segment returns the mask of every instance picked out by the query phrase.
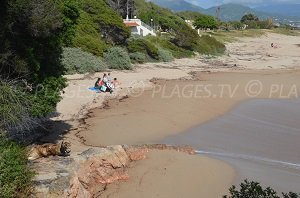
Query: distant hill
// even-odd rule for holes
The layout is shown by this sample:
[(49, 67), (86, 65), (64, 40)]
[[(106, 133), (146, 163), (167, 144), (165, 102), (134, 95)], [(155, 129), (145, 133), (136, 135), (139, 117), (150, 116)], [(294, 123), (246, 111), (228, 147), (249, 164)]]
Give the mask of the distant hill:
[(266, 13), (277, 14), (278, 14), (286, 16), (291, 16), (300, 17), (300, 4), (276, 4), (274, 5), (264, 6), (253, 8), (256, 10), (261, 11)]
[[(236, 20), (240, 20), (245, 14), (249, 14), (250, 13), (254, 14), (260, 18), (261, 19), (269, 18), (273, 18), (274, 17), (270, 14), (269, 14), (259, 11), (254, 10), (249, 7), (237, 4), (225, 4), (218, 7), (222, 8), (221, 9), (220, 16), (221, 20), (228, 21)], [(206, 10), (205, 9), (205, 14), (213, 15), (214, 17), (217, 7), (212, 7)]]
[(195, 5), (183, 0), (148, 0), (162, 7), (170, 9), (173, 11), (177, 12), (182, 11), (191, 11), (204, 12), (205, 10), (205, 9)]
[[(256, 15), (261, 19), (265, 19), (270, 18), (277, 19), (278, 22), (288, 23), (289, 20), (300, 20), (300, 14), (299, 17), (292, 16), (288, 16), (282, 13), (284, 13), (288, 12), (288, 10), (280, 12), (278, 13), (280, 14), (275, 13), (275, 11), (270, 12), (262, 11), (260, 11), (265, 9), (263, 7), (255, 9), (253, 9), (249, 7), (238, 4), (234, 4), (230, 3), (231, 4), (226, 4), (219, 6), (221, 9), (220, 16), (221, 20), (226, 21), (230, 21), (239, 20), (241, 19), (243, 15), (251, 13)], [(172, 10), (177, 12), (182, 11), (195, 11), (214, 16), (216, 15), (216, 11), (217, 7), (213, 7), (206, 9), (200, 7), (187, 2), (184, 0), (148, 0), (162, 7), (168, 8)], [(295, 10), (290, 13), (296, 13), (300, 11), (300, 9), (296, 8)], [(267, 10), (271, 10), (270, 6)], [(262, 9), (260, 10), (257, 9)]]

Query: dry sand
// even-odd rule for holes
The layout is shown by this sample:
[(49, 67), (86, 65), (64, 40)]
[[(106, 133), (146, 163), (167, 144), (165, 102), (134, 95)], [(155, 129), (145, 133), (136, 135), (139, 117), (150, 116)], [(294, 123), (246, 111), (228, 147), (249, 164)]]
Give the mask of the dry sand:
[[(265, 35), (257, 38), (242, 38), (237, 42), (229, 43), (226, 45), (227, 49), (226, 55), (218, 57), (200, 56), (190, 59), (178, 59), (169, 63), (151, 63), (136, 65), (134, 71), (113, 71), (112, 75), (118, 78), (122, 83), (116, 93), (111, 96), (95, 93), (88, 90), (89, 86), (91, 88), (98, 77), (102, 77), (102, 73), (97, 73), (89, 75), (70, 75), (65, 77), (68, 79), (68, 86), (65, 90), (62, 101), (58, 104), (57, 109), (58, 115), (52, 119), (59, 120), (75, 120), (83, 116), (89, 109), (101, 106), (102, 102), (108, 97), (115, 97), (126, 93), (134, 88), (145, 87), (151, 88), (152, 84), (148, 81), (153, 78), (175, 79), (182, 78), (190, 78), (189, 72), (194, 71), (227, 71), (240, 70), (283, 69), (300, 69), (300, 48), (298, 45), (300, 41), (299, 37), (293, 36), (288, 36), (271, 33)], [(271, 42), (274, 42), (280, 47), (276, 49), (270, 47)]]
[[(191, 59), (184, 59), (176, 60), (170, 63), (152, 63), (140, 65), (136, 65), (134, 71), (112, 71), (113, 77), (117, 77), (123, 83), (114, 94), (98, 94), (88, 90), (94, 83), (97, 77), (101, 77), (101, 73), (90, 75), (77, 75), (67, 76), (69, 85), (65, 90), (62, 101), (58, 104), (57, 115), (53, 120), (67, 122), (74, 128), (78, 128), (78, 118), (83, 118), (90, 109), (100, 107), (105, 99), (120, 97), (134, 92), (131, 91), (140, 88), (146, 90), (154, 86), (149, 80), (153, 78), (175, 79), (182, 78), (191, 79), (190, 71), (209, 71), (213, 72), (230, 71), (230, 73), (201, 74), (200, 79), (203, 81), (179, 81), (161, 82), (168, 84), (168, 89), (177, 83), (182, 87), (184, 83), (195, 84), (200, 82), (213, 84), (226, 83), (233, 85), (240, 83), (243, 87), (249, 80), (258, 79), (263, 81), (264, 86), (268, 86), (274, 82), (284, 83), (286, 87), (283, 91), (287, 91), (294, 82), (299, 80), (299, 72), (294, 73), (277, 71), (269, 73), (262, 72), (235, 73), (231, 71), (250, 70), (281, 69), (298, 69), (300, 65), (300, 48), (295, 44), (299, 44), (299, 37), (286, 36), (277, 34), (269, 34), (259, 38), (243, 38), (238, 41), (227, 45), (227, 55), (215, 58), (205, 56), (201, 56)], [(225, 98), (220, 96), (220, 90), (216, 87), (212, 89), (216, 97), (198, 100), (194, 98), (188, 99), (174, 98), (163, 100), (159, 97), (147, 97), (151, 92), (146, 92), (139, 98), (132, 97), (124, 102), (116, 103), (116, 107), (105, 111), (100, 110), (94, 115), (99, 117), (87, 120), (92, 124), (88, 131), (82, 131), (81, 135), (92, 145), (106, 145), (116, 143), (123, 143), (134, 144), (144, 142), (154, 142), (168, 135), (180, 132), (184, 129), (209, 120), (226, 112), (234, 105), (247, 98), (244, 91), (237, 91), (234, 98), (228, 100), (228, 91)], [(175, 197), (180, 194), (186, 197), (192, 197), (204, 193), (205, 197), (213, 197), (205, 193), (214, 193), (221, 194), (230, 184), (234, 175), (232, 170), (226, 164), (206, 158), (166, 152), (156, 152), (150, 154), (149, 159), (138, 163), (130, 172), (132, 177), (129, 182), (112, 187), (109, 196), (120, 197), (123, 193), (125, 197), (155, 197), (151, 193), (159, 191), (162, 197)], [(63, 137), (72, 141), (74, 154), (80, 152), (85, 145), (81, 144), (75, 136), (78, 131), (74, 130)], [(269, 46), (273, 41), (281, 47), (275, 50)], [(264, 90), (259, 97), (267, 97), (269, 91)], [(174, 193), (173, 196), (164, 196), (164, 193)], [(136, 193), (127, 191), (135, 188)], [(185, 178), (185, 182), (181, 182), (180, 178)], [(197, 188), (197, 191), (190, 190), (189, 186), (193, 189)], [(162, 169), (165, 165), (167, 170)], [(173, 185), (163, 185), (167, 183)], [(200, 188), (203, 184), (204, 188)]]
[(174, 151), (151, 151), (146, 160), (136, 162), (129, 171), (130, 176), (129, 181), (115, 184), (109, 185), (102, 197), (119, 198), (127, 198), (131, 197), (143, 198), (141, 197), (175, 198), (190, 197), (188, 198), (211, 197), (220, 197), (228, 193), (228, 186), (230, 186), (233, 179), (234, 170), (229, 166), (220, 161), (201, 156), (188, 155)]

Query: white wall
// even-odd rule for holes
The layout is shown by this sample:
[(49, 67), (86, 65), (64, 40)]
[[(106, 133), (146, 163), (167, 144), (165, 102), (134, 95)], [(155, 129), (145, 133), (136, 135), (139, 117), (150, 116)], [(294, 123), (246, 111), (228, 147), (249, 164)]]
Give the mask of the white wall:
[(131, 27), (131, 33), (133, 34), (137, 34), (143, 36), (151, 35), (156, 36), (156, 34), (153, 29), (154, 28), (152, 28), (146, 24), (144, 23), (139, 19), (131, 19), (127, 20), (123, 20), (126, 21), (135, 22), (140, 26), (135, 27)]

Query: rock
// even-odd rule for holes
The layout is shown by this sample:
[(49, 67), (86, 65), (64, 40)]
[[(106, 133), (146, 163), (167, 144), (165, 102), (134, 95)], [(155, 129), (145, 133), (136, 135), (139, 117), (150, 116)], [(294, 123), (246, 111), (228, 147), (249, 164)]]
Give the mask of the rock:
[[(76, 197), (89, 197), (100, 196), (105, 189), (107, 184), (109, 184), (119, 180), (125, 180), (129, 178), (127, 173), (126, 168), (129, 164), (130, 160), (122, 146), (114, 146), (103, 150), (99, 154), (93, 151), (85, 152), (89, 155), (84, 154), (85, 160), (81, 161), (80, 165), (79, 170), (76, 171), (76, 174), (71, 181), (70, 188), (67, 194), (67, 197), (75, 198)], [(96, 153), (93, 155), (90, 155), (90, 153)]]
[(31, 197), (39, 197), (56, 198), (67, 197), (71, 198), (92, 197), (99, 197), (105, 190), (108, 184), (122, 180), (123, 181), (129, 179), (127, 169), (131, 161), (135, 161), (145, 159), (148, 151), (152, 149), (167, 150), (174, 150), (191, 154), (195, 153), (193, 149), (189, 147), (177, 147), (160, 144), (155, 145), (129, 146), (112, 146), (104, 148), (92, 147), (76, 155), (75, 153), (68, 157), (57, 157), (43, 158), (33, 162), (29, 165), (39, 174), (35, 178), (34, 182), (35, 188), (35, 194)]

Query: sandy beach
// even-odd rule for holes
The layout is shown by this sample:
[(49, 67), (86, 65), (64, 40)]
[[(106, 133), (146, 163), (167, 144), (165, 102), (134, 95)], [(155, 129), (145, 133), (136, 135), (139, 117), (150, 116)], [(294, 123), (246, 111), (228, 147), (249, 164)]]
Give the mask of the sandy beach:
[[(86, 121), (89, 126), (87, 130), (81, 132), (80, 135), (85, 141), (87, 145), (105, 146), (109, 145), (126, 144), (133, 145), (137, 144), (156, 143), (160, 140), (170, 135), (176, 134), (224, 114), (240, 101), (253, 98), (295, 98), (300, 92), (300, 71), (284, 71), (274, 70), (270, 71), (255, 71), (198, 73), (194, 76), (199, 80), (160, 80), (156, 82), (156, 86), (152, 90), (146, 91), (139, 97), (130, 97), (124, 100), (110, 100), (105, 108), (92, 111), (92, 117)], [(277, 90), (278, 86), (281, 88)]]
[(130, 179), (125, 182), (117, 183), (110, 185), (102, 196), (105, 197), (120, 197), (124, 198), (129, 197), (133, 198), (150, 197), (159, 197), (163, 198), (170, 197), (179, 198), (188, 196), (192, 198), (207, 197), (221, 197), (228, 192), (227, 186), (229, 186), (234, 178), (234, 170), (229, 166), (223, 162), (202, 156), (188, 155), (171, 151), (153, 151), (148, 154), (148, 159), (134, 163), (129, 171)]
[[(73, 156), (81, 151), (83, 147), (128, 144), (156, 143), (171, 135), (177, 134), (213, 119), (224, 114), (242, 101), (255, 98), (278, 98), (282, 99), (297, 98), (300, 93), (300, 58), (299, 37), (281, 35), (268, 32), (265, 36), (254, 38), (242, 38), (236, 42), (227, 44), (227, 50), (226, 55), (214, 58), (205, 56), (201, 56), (191, 59), (182, 59), (169, 63), (150, 63), (136, 66), (133, 71), (112, 71), (112, 75), (118, 78), (122, 83), (115, 93), (111, 95), (96, 93), (88, 90), (100, 74), (67, 76), (69, 84), (65, 91), (62, 101), (58, 104), (57, 113), (53, 120), (68, 123), (72, 126), (70, 132), (64, 135), (65, 139), (71, 140), (73, 147)], [(129, 170), (131, 179), (127, 182), (110, 185), (107, 192), (107, 197), (132, 197), (133, 193), (137, 197), (175, 197), (180, 194), (189, 197), (200, 197), (198, 195), (204, 195), (201, 197), (215, 197), (224, 194), (236, 177), (234, 170), (223, 162), (201, 156), (191, 156), (174, 152), (161, 151), (150, 153), (147, 160), (138, 162)], [(278, 49), (271, 48), (269, 44), (275, 41), (280, 45)], [(184, 184), (179, 181), (183, 177)], [(78, 122), (81, 118), (85, 122)], [(177, 189), (172, 191), (168, 188)]]

